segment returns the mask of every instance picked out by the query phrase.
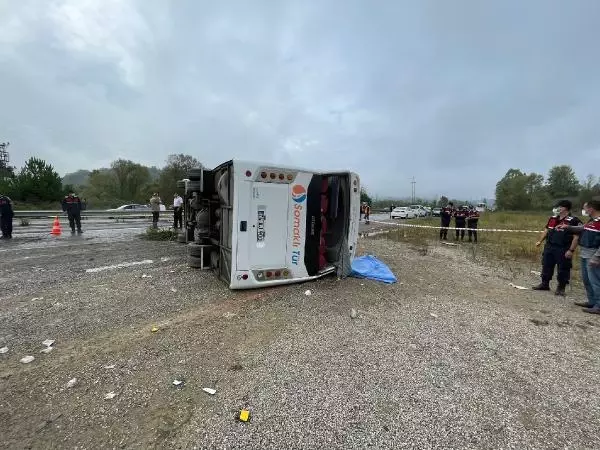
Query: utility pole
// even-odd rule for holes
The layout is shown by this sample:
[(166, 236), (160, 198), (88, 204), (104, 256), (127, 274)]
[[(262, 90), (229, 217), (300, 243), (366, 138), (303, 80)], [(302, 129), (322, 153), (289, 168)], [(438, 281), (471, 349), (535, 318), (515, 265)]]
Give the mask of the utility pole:
[(412, 198), (411, 202), (414, 204), (416, 200), (416, 182), (414, 176), (413, 177), (411, 182), (412, 188)]
[(8, 142), (4, 143), (0, 143), (0, 180), (5, 178), (10, 175), (11, 171), (9, 164), (9, 154), (6, 148), (11, 144)]

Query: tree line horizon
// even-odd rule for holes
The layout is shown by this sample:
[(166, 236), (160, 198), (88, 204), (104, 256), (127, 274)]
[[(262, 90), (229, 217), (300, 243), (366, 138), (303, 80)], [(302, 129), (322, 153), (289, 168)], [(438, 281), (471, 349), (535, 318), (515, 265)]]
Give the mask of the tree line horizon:
[[(18, 172), (13, 168), (0, 175), (0, 193), (7, 195), (19, 206), (27, 207), (46, 206), (59, 203), (68, 192), (75, 192), (82, 198), (86, 199), (90, 208), (110, 208), (129, 203), (147, 204), (153, 192), (159, 192), (165, 205), (169, 203), (177, 190), (176, 182), (185, 177), (190, 169), (204, 166), (194, 156), (183, 154), (169, 154), (163, 167), (150, 167), (125, 159), (118, 159), (112, 162), (108, 168), (75, 171), (61, 178), (52, 165), (39, 158), (31, 157)], [(496, 183), (495, 196), (495, 209), (509, 211), (538, 211), (551, 209), (560, 199), (569, 199), (575, 204), (600, 196), (600, 178), (592, 174), (580, 181), (570, 165), (556, 165), (549, 170), (547, 177), (534, 172), (527, 173), (513, 167)], [(470, 201), (445, 195), (435, 199), (417, 198), (413, 201), (405, 198), (381, 198), (369, 195), (367, 186), (361, 189), (361, 200), (370, 203), (372, 208), (388, 208), (392, 205), (401, 206), (412, 204), (421, 204), (425, 206), (444, 206), (451, 201), (455, 204), (470, 204)], [(485, 204), (487, 199), (481, 199)]]

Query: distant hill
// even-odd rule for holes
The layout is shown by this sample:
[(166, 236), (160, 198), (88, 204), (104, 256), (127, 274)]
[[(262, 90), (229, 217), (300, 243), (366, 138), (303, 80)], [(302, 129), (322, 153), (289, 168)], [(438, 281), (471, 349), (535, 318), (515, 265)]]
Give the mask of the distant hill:
[(62, 179), (63, 185), (84, 186), (88, 184), (89, 178), (91, 171), (87, 170), (78, 170), (78, 171), (71, 173), (66, 174)]
[[(72, 173), (67, 173), (62, 179), (63, 185), (70, 185), (82, 187), (88, 185), (89, 177), (92, 171), (82, 169)], [(152, 181), (156, 181), (159, 178), (161, 170), (155, 166), (147, 167)], [(108, 168), (97, 169), (101, 171), (109, 170)]]

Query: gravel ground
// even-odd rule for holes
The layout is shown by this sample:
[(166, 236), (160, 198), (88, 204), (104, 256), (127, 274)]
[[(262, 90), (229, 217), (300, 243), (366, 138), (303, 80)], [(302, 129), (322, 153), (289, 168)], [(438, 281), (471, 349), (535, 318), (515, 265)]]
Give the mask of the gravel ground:
[[(377, 255), (395, 271), (400, 282), (391, 286), (360, 279), (333, 279), (260, 291), (230, 292), (209, 273), (186, 268), (182, 245), (132, 239), (113, 243), (79, 241), (47, 250), (11, 243), (1, 251), (0, 346), (9, 346), (8, 353), (0, 355), (0, 446), (7, 448), (411, 448), (600, 448), (600, 414), (599, 355), (600, 319), (581, 313), (571, 302), (582, 294), (575, 289), (565, 301), (550, 294), (512, 289), (508, 282), (527, 286), (536, 281), (536, 276), (494, 269), (466, 258), (461, 248), (434, 245), (426, 251), (380, 237), (361, 240), (360, 252)], [(84, 269), (146, 259), (153, 263), (91, 273)], [(237, 422), (235, 415), (246, 406), (251, 412), (250, 423)], [(55, 339), (54, 350), (48, 354), (39, 353), (44, 339)], [(36, 356), (30, 365), (18, 362), (25, 355)], [(201, 391), (207, 386), (218, 390), (214, 396)], [(74, 387), (66, 387), (71, 378), (78, 378)]]

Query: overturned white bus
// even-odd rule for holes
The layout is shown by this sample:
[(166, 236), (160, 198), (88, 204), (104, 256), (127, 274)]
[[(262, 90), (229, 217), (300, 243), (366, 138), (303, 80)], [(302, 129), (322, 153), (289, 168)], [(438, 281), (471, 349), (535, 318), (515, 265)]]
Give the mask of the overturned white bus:
[(232, 289), (248, 289), (310, 280), (334, 273), (341, 277), (349, 275), (357, 244), (360, 213), (360, 182), (357, 174), (345, 171), (324, 173), (298, 168), (276, 166), (254, 162), (231, 160), (211, 170), (193, 169), (185, 182), (184, 208), (186, 233), (190, 256), (195, 266), (204, 265), (211, 268)]

